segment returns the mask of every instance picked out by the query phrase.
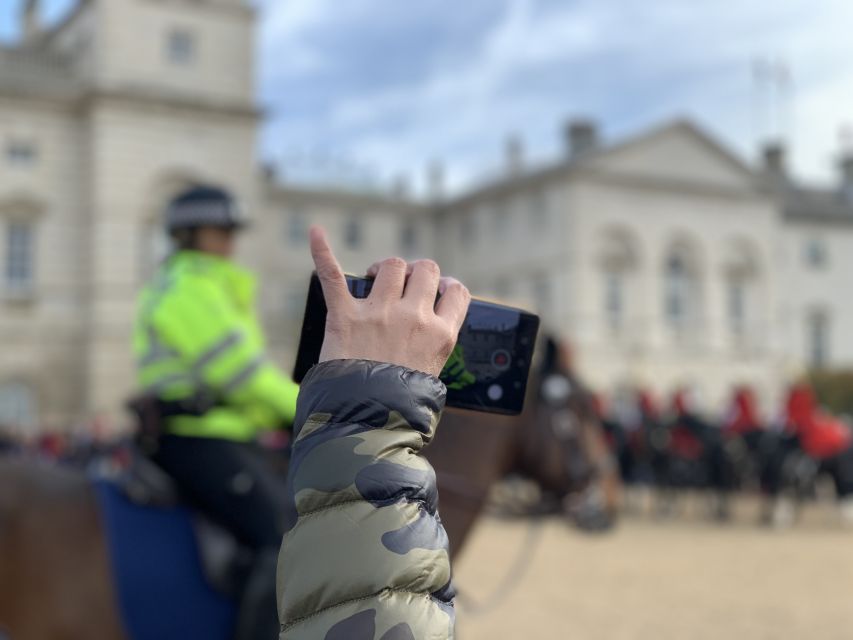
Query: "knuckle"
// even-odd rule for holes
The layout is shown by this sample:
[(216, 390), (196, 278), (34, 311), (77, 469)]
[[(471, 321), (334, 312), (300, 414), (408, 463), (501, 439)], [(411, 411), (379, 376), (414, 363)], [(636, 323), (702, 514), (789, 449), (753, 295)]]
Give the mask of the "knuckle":
[(338, 271), (334, 265), (330, 264), (323, 264), (318, 267), (317, 270), (318, 277), (323, 280), (331, 280), (337, 277)]
[(429, 274), (436, 276), (440, 275), (440, 267), (436, 261), (428, 259), (418, 261), (419, 267)]
[(454, 280), (449, 283), (446, 291), (451, 292), (455, 295), (459, 296), (463, 298), (470, 298), (470, 293), (466, 287), (462, 283), (457, 280)]
[(382, 267), (393, 270), (404, 270), (407, 266), (407, 262), (403, 259), (399, 257), (392, 257), (385, 259), (382, 263)]

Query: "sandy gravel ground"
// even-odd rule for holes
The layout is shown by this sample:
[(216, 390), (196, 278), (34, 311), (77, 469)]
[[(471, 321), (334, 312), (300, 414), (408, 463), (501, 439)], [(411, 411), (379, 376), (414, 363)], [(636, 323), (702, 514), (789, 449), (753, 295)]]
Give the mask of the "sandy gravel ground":
[(487, 517), (480, 523), (455, 569), (460, 592), (458, 631), (460, 640), (565, 638), (615, 640), (627, 639), (660, 640), (746, 639), (753, 640), (853, 640), (853, 531), (841, 528), (831, 508), (819, 506), (809, 508), (803, 521), (788, 530), (776, 531), (756, 526), (755, 505), (739, 504), (736, 523), (716, 526), (698, 513), (688, 513), (664, 522), (647, 516), (625, 517), (615, 533), (593, 537), (574, 531), (559, 520), (546, 520), (527, 573), (507, 598), (488, 612), (473, 611), (472, 602), (486, 600), (505, 576), (527, 534), (527, 523)]

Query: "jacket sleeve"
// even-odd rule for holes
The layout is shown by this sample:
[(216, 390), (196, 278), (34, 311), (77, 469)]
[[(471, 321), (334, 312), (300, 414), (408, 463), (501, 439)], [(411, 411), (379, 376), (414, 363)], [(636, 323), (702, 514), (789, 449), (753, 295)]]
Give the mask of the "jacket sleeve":
[(240, 405), (253, 424), (262, 427), (276, 426), (283, 422), (290, 424), (294, 418), (299, 387), (266, 358), (262, 345), (250, 332), (221, 291), (203, 278), (186, 277), (181, 286), (161, 303), (155, 317), (159, 329), (178, 350), (199, 382), (218, 393), (229, 403)]
[(455, 620), (447, 537), (437, 511), (438, 500), (435, 473), (427, 461), (416, 454), (433, 438), (447, 392), (438, 378), (392, 365), (353, 360), (337, 360), (315, 366), (303, 382), (297, 410), (295, 438), (288, 481), (293, 505), (279, 560), (277, 584), (281, 629), (280, 640), (403, 640), (444, 640), (452, 638)]

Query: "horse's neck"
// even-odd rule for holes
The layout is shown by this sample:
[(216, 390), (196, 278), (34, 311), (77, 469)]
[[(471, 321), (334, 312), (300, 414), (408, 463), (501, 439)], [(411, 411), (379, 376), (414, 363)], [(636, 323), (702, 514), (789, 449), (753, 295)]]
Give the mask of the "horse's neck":
[(447, 411), (440, 424), (436, 439), (424, 453), (439, 474), (467, 482), (469, 491), (476, 489), (488, 491), (492, 484), (504, 476), (511, 466), (513, 446), (516, 440), (519, 423), (517, 419), (484, 414), (453, 412)]

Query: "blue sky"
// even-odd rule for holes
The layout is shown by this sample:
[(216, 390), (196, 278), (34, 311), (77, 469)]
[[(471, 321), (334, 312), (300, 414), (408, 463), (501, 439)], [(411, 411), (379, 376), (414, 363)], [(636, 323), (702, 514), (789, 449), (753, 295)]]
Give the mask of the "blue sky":
[[(429, 161), (442, 160), (452, 186), (460, 187), (498, 168), (505, 138), (512, 132), (522, 137), (530, 161), (544, 161), (559, 154), (561, 125), (569, 116), (589, 116), (599, 121), (606, 139), (615, 140), (676, 116), (693, 117), (746, 159), (754, 159), (759, 138), (782, 131), (791, 147), (795, 171), (811, 180), (832, 180), (843, 127), (853, 130), (853, 4), (847, 0), (822, 0), (819, 11), (812, 0), (653, 0), (431, 0), (427, 2), (396, 2), (392, 0), (256, 0), (262, 18), (259, 27), (259, 98), (270, 114), (261, 140), (262, 156), (282, 162), (294, 172), (300, 158), (325, 158), (325, 166), (353, 166), (383, 182), (402, 172), (418, 185)], [(772, 112), (767, 92), (755, 92), (753, 66), (757, 57), (782, 62), (789, 70), (785, 107)], [(13, 37), (12, 18), (18, 0), (0, 0), (0, 37)], [(59, 15), (75, 0), (45, 0), (49, 20)]]

